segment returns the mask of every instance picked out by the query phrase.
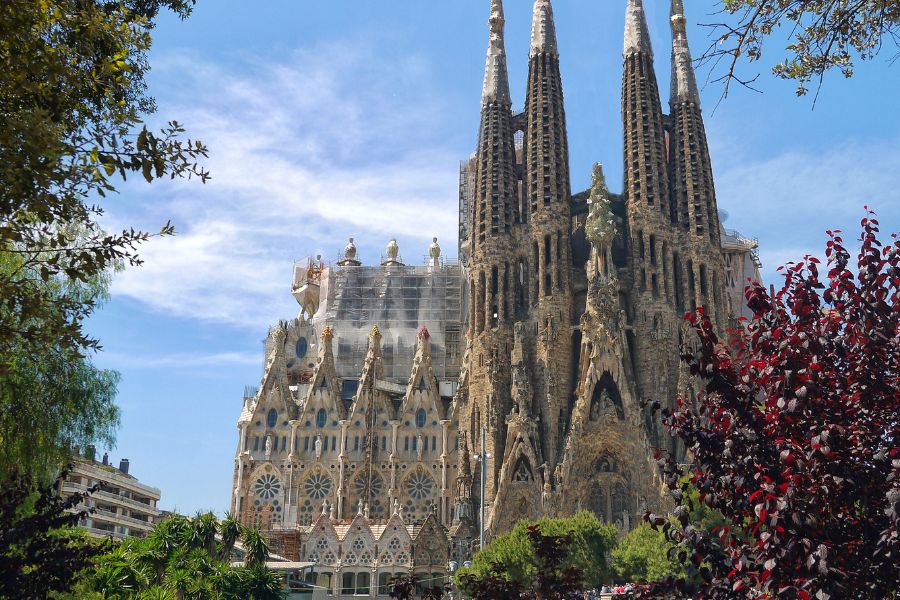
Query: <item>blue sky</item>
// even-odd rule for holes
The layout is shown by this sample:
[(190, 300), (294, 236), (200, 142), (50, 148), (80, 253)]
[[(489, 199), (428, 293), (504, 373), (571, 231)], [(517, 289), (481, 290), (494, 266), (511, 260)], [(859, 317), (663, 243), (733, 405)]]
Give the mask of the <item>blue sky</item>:
[[(259, 383), (267, 326), (298, 313), (289, 288), (293, 261), (316, 253), (333, 260), (350, 235), (356, 238), (364, 263), (378, 260), (389, 237), (396, 237), (408, 262), (418, 261), (436, 234), (448, 254), (455, 254), (458, 163), (474, 150), (487, 34), (488, 0), (333, 0), (315, 3), (307, 0), (200, 0), (194, 15), (185, 22), (165, 16), (156, 28), (150, 82), (160, 108), (154, 121), (178, 120), (210, 147), (211, 182), (130, 182), (107, 205), (107, 228), (135, 226), (153, 230), (172, 218), (179, 235), (144, 247), (145, 266), (116, 275), (112, 300), (88, 325), (105, 347), (96, 362), (122, 372), (119, 399), (123, 418), (113, 459), (130, 458), (134, 475), (162, 490), (162, 507), (187, 512), (209, 508), (223, 513), (228, 507), (238, 415), (244, 386)], [(766, 64), (743, 66), (745, 74), (761, 71), (761, 94), (738, 88), (713, 111), (722, 89), (712, 82), (701, 89), (720, 205), (729, 215), (725, 225), (759, 239), (766, 280), (777, 282), (774, 267), (810, 252), (822, 254), (825, 229), (842, 228), (853, 238), (865, 203), (877, 208), (885, 231), (900, 231), (900, 79), (885, 57), (860, 66), (852, 80), (829, 76), (814, 111), (809, 98), (795, 98), (793, 84), (772, 79), (766, 67), (782, 56), (772, 44)], [(556, 0), (555, 7), (568, 116), (573, 190), (586, 188), (594, 161), (604, 163), (611, 189), (621, 191), (620, 85), (624, 0)], [(524, 95), (531, 10), (530, 0), (506, 0), (507, 47), (514, 104), (521, 107)], [(667, 105), (669, 73), (668, 0), (645, 0), (663, 101)], [(717, 20), (715, 0), (688, 0), (689, 37), (696, 57), (709, 42), (701, 23)], [(697, 72), (702, 86), (709, 72)]]

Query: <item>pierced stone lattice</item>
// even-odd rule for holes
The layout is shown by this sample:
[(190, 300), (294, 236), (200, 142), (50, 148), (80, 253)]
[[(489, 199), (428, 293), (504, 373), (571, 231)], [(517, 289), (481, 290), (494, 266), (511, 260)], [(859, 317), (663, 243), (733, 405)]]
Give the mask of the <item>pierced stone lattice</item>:
[(264, 500), (270, 500), (281, 494), (281, 482), (275, 475), (269, 474), (264, 474), (259, 477), (254, 485), (254, 493), (260, 498)]

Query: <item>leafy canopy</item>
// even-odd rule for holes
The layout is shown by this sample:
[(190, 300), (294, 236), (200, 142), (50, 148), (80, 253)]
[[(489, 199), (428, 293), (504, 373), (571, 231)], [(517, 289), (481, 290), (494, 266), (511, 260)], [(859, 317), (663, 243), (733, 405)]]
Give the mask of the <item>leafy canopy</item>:
[[(193, 518), (175, 515), (161, 521), (145, 539), (125, 539), (111, 551), (100, 557), (96, 567), (86, 572), (73, 595), (78, 598), (113, 598), (121, 600), (136, 600), (148, 598), (215, 598), (219, 600), (279, 600), (283, 598), (281, 575), (265, 567), (269, 556), (268, 545), (258, 531), (245, 528), (230, 516), (220, 522), (212, 513), (199, 513)], [(244, 554), (244, 565), (232, 566), (232, 554), (240, 540)]]
[[(146, 94), (147, 53), (151, 43), (152, 19), (165, 7), (184, 17), (189, 13), (194, 0), (6, 0), (0, 4), (0, 151), (0, 303), (0, 376), (7, 372), (15, 355), (52, 349), (67, 356), (78, 355), (99, 345), (82, 330), (82, 321), (94, 310), (94, 298), (78, 296), (68, 285), (90, 282), (118, 263), (140, 264), (136, 248), (152, 234), (131, 229), (114, 234), (104, 233), (96, 224), (103, 211), (97, 201), (116, 191), (116, 180), (137, 173), (149, 182), (160, 177), (197, 177), (205, 182), (210, 175), (195, 161), (208, 153), (203, 143), (183, 139), (184, 128), (174, 121), (155, 133), (142, 120), (156, 109), (153, 99)], [(172, 235), (172, 226), (168, 223), (153, 235)], [(60, 285), (46, 285), (56, 279)]]
[[(617, 532), (615, 526), (603, 523), (592, 513), (583, 511), (570, 518), (543, 518), (536, 521), (520, 520), (509, 533), (499, 536), (474, 556), (471, 567), (460, 569), (456, 581), (465, 589), (470, 589), (472, 581), (499, 576), (523, 589), (532, 589), (541, 571), (543, 557), (539, 553), (542, 535), (555, 539), (567, 538), (568, 544), (554, 552), (554, 560), (559, 559), (559, 564), (555, 566), (559, 574), (573, 567), (582, 573), (584, 585), (596, 587), (610, 580), (610, 571), (606, 557), (615, 544)], [(471, 580), (469, 586), (464, 582), (467, 577)]]
[(898, 34), (900, 30), (900, 2), (896, 0), (722, 0), (723, 11), (737, 16), (737, 23), (712, 23), (714, 39), (699, 62), (726, 63), (726, 72), (716, 80), (724, 82), (723, 95), (727, 95), (731, 81), (750, 86), (757, 77), (741, 77), (736, 72), (739, 59), (745, 58), (750, 62), (762, 60), (765, 43), (782, 27), (786, 33), (786, 57), (771, 69), (777, 78), (798, 81), (797, 95), (806, 95), (812, 82), (817, 81), (817, 92), (827, 71), (838, 70), (847, 78), (853, 76), (856, 60), (872, 60), (887, 46), (894, 45), (892, 60), (897, 58)]
[[(879, 224), (871, 213), (861, 221), (860, 248), (852, 271), (851, 256), (839, 231), (829, 232), (825, 278), (820, 277), (819, 260), (811, 256), (786, 268), (783, 288), (774, 294), (755, 283), (745, 292), (754, 316), (724, 344), (701, 311), (690, 318), (698, 337), (696, 352), (685, 356), (692, 373), (706, 381), (706, 389), (693, 405), (681, 404), (676, 412), (664, 415), (667, 428), (686, 442), (694, 461), (684, 482), (682, 471), (670, 458), (661, 458), (667, 482), (677, 502), (675, 523), (663, 516), (649, 517), (685, 555), (689, 576), (702, 583), (695, 587), (683, 580), (667, 580), (657, 591), (671, 593), (674, 589), (696, 598), (836, 598), (883, 599), (900, 590), (900, 343), (900, 242), (896, 233), (884, 246), (878, 239)], [(711, 533), (690, 523), (690, 513), (697, 501), (722, 513), (724, 524)], [(690, 497), (688, 487), (696, 487), (700, 497)]]
[(79, 573), (92, 565), (107, 548), (105, 544), (88, 538), (86, 534), (73, 528), (86, 513), (76, 507), (90, 494), (74, 494), (64, 499), (56, 492), (68, 474), (64, 471), (54, 483), (39, 487), (30, 476), (12, 473), (1, 481), (0, 490), (0, 599), (31, 600), (46, 599), (51, 593), (68, 591), (77, 578)]

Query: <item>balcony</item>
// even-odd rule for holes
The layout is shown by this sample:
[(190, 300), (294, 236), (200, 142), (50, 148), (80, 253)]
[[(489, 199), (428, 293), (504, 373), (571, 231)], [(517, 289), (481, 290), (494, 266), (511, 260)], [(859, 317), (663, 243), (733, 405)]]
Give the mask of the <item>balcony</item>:
[[(116, 505), (126, 506), (130, 509), (136, 510), (154, 517), (158, 516), (159, 512), (158, 508), (142, 502), (120, 495), (100, 490), (92, 493), (91, 497), (97, 499), (107, 500)], [(63, 484), (63, 492), (68, 494), (75, 493), (83, 493), (88, 490), (86, 486), (69, 482)]]

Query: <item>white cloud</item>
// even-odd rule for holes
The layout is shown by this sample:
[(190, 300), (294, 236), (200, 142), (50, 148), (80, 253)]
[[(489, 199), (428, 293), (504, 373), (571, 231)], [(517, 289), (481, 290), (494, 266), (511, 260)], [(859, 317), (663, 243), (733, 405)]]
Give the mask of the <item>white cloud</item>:
[(744, 235), (759, 237), (765, 280), (778, 283), (775, 269), (789, 261), (799, 261), (808, 253), (824, 259), (825, 230), (842, 229), (848, 248), (854, 248), (865, 204), (876, 211), (882, 226), (883, 239), (900, 230), (900, 154), (897, 149), (900, 139), (878, 141), (848, 142), (813, 153), (786, 151), (766, 160), (744, 162), (718, 172), (716, 178), (719, 206), (730, 214), (725, 226), (739, 229)]
[(356, 237), (364, 258), (376, 255), (388, 237), (397, 236), (411, 263), (424, 255), (432, 234), (441, 237), (447, 250), (453, 247), (456, 234), (457, 154), (440, 143), (441, 100), (428, 92), (438, 87), (429, 81), (427, 66), (416, 57), (385, 63), (372, 62), (370, 48), (334, 44), (288, 55), (281, 63), (243, 62), (232, 68), (205, 64), (196, 58), (161, 61), (164, 82), (178, 81), (178, 87), (159, 97), (161, 119), (173, 114), (190, 129), (190, 135), (206, 142), (212, 154), (207, 162), (213, 178), (205, 187), (196, 182), (158, 182), (146, 189), (132, 183), (126, 190), (142, 197), (139, 206), (113, 211), (107, 226), (138, 221), (151, 229), (172, 218), (180, 235), (148, 243), (141, 252), (146, 265), (117, 275), (112, 294), (134, 298), (153, 309), (180, 316), (261, 329), (276, 319), (292, 316), (297, 310), (288, 292), (293, 258), (320, 253), (333, 259), (351, 235)]

